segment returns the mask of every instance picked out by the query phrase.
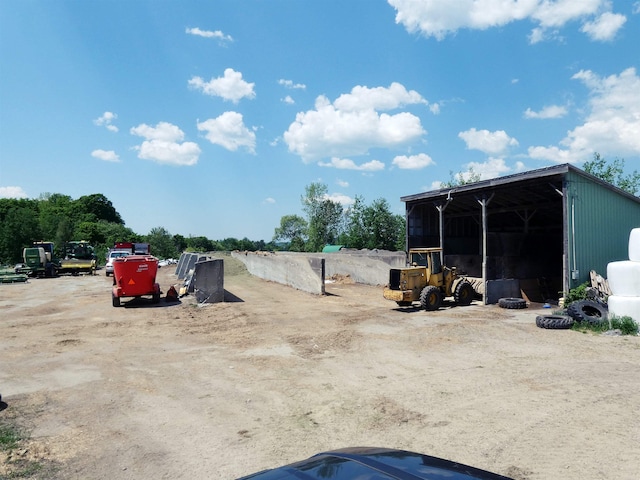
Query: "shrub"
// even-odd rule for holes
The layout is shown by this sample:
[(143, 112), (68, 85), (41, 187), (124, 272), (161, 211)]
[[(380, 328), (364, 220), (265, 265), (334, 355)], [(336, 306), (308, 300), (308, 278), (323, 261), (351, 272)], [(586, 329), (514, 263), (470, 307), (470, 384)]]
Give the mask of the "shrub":
[(619, 329), (623, 335), (637, 335), (639, 330), (639, 326), (632, 318), (627, 316), (619, 317), (614, 317), (609, 319), (610, 324), (612, 329)]
[(572, 303), (576, 301), (587, 299), (587, 289), (590, 283), (586, 282), (574, 288), (569, 291), (564, 293), (564, 306), (566, 307)]

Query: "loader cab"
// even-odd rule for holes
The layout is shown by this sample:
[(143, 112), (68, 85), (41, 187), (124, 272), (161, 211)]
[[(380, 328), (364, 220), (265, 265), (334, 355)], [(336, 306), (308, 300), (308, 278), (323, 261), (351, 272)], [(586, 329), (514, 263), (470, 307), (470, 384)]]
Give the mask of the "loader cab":
[(411, 266), (422, 266), (428, 268), (431, 274), (438, 274), (442, 272), (442, 249), (413, 249), (409, 251), (409, 262)]

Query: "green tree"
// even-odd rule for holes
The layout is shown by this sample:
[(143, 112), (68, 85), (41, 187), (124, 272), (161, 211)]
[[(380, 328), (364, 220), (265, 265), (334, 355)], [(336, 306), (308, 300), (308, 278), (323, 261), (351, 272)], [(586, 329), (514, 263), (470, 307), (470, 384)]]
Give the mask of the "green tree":
[(0, 263), (16, 263), (22, 261), (22, 249), (37, 240), (41, 238), (36, 204), (30, 200), (1, 199), (0, 204)]
[(303, 205), (303, 209), (307, 215), (307, 221), (308, 225), (307, 234), (307, 241), (305, 247), (306, 251), (313, 252), (321, 251), (324, 245), (335, 243), (339, 237), (343, 211), (342, 205), (328, 198), (328, 187), (324, 184), (315, 182), (305, 187), (305, 194), (301, 199)]
[(43, 239), (49, 241), (53, 241), (57, 244), (64, 241), (71, 240), (74, 228), (74, 219), (73, 202), (72, 198), (66, 195), (58, 194), (44, 193), (38, 198), (39, 212), (39, 221)]
[(173, 237), (173, 239), (174, 245), (178, 253), (185, 251), (188, 245), (185, 237), (181, 235), (177, 234), (176, 233)]
[(194, 252), (207, 252), (215, 250), (215, 246), (213, 242), (204, 236), (199, 236), (195, 237), (190, 237), (186, 239), (187, 249)]
[(80, 197), (74, 203), (75, 209), (85, 215), (89, 215), (93, 217), (95, 221), (102, 220), (113, 223), (124, 224), (123, 220), (110, 201), (102, 194), (93, 194)]
[(288, 244), (288, 250), (301, 252), (304, 251), (308, 225), (305, 219), (297, 215), (286, 215), (281, 218), (280, 226), (275, 228), (273, 239), (273, 241), (286, 241)]
[(152, 254), (157, 257), (162, 258), (174, 258), (178, 256), (178, 253), (173, 242), (173, 237), (164, 227), (154, 227), (146, 237), (146, 241), (150, 244)]
[(346, 213), (346, 227), (345, 232), (341, 237), (341, 242), (353, 248), (358, 248), (394, 250), (404, 250), (405, 220), (403, 216), (392, 214), (387, 200), (382, 198), (376, 200), (369, 206), (365, 205), (362, 197), (357, 196), (354, 204)]
[(611, 163), (605, 160), (597, 151), (593, 156), (593, 160), (585, 162), (583, 166), (584, 171), (601, 179), (635, 196), (640, 189), (640, 173), (636, 170), (629, 174), (625, 175), (624, 170), (625, 160), (617, 158)]
[(365, 224), (365, 215), (366, 205), (362, 196), (356, 195), (354, 203), (344, 212), (345, 218), (345, 229), (340, 238), (339, 243), (344, 244), (351, 248), (359, 249), (366, 248), (368, 236), (367, 226)]
[(106, 258), (106, 255), (109, 249), (117, 242), (124, 241), (141, 242), (145, 239), (140, 235), (136, 233), (131, 229), (121, 224), (103, 221), (100, 221), (94, 224), (97, 226), (96, 238), (89, 240), (94, 247), (99, 260)]

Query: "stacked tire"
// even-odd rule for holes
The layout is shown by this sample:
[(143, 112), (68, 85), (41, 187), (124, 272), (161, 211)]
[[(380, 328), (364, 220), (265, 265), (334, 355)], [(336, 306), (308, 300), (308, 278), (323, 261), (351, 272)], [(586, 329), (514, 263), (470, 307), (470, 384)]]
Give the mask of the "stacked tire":
[(596, 324), (600, 323), (608, 318), (607, 308), (596, 301), (592, 300), (580, 300), (570, 304), (567, 308), (567, 313), (574, 321), (583, 323)]
[(612, 294), (608, 298), (608, 303), (609, 313), (618, 317), (628, 316), (637, 322), (640, 321), (640, 228), (636, 228), (631, 231), (629, 239), (628, 252), (629, 260), (609, 263), (607, 267), (607, 278)]

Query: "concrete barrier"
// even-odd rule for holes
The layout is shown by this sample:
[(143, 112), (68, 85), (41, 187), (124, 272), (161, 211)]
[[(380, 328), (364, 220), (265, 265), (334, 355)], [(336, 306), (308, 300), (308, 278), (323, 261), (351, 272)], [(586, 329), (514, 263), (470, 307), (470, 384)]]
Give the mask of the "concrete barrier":
[(223, 259), (212, 259), (206, 258), (195, 263), (195, 268), (192, 283), (195, 292), (196, 300), (200, 303), (218, 303), (224, 301), (224, 264)]
[(315, 294), (323, 295), (325, 291), (324, 281), (325, 275), (325, 262), (323, 258), (315, 258), (302, 255), (293, 255), (270, 252), (231, 252), (232, 257), (242, 261), (251, 274), (264, 279), (287, 285), (300, 290)]
[(188, 275), (189, 270), (193, 269), (196, 261), (199, 255), (203, 255), (198, 253), (186, 252), (182, 253), (177, 266), (176, 273), (179, 279), (183, 279)]

